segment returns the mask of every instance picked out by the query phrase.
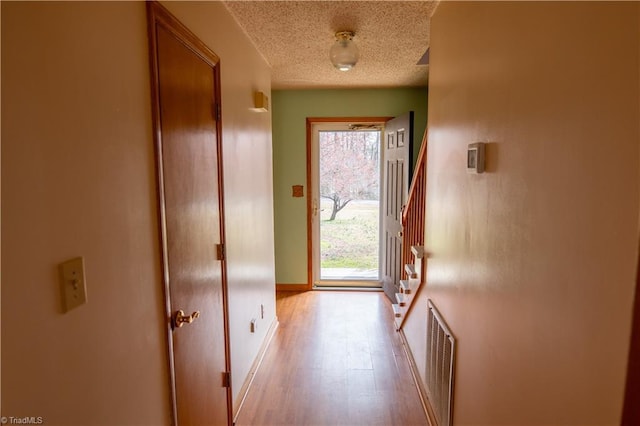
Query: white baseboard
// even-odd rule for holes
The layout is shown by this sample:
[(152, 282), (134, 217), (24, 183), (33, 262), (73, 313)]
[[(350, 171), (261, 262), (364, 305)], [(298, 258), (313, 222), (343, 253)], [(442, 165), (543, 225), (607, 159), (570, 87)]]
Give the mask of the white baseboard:
[(399, 333), (403, 344), (403, 348), (409, 362), (410, 369), (413, 379), (418, 391), (422, 406), (430, 426), (438, 426), (434, 412), (428, 397), (426, 389), (420, 377), (419, 371), (403, 330), (400, 328)]
[(237, 398), (234, 402), (233, 407), (233, 419), (234, 425), (237, 420), (237, 417), (241, 409), (253, 381), (256, 373), (261, 364), (265, 354), (278, 327), (279, 323), (277, 317), (275, 317), (270, 326), (266, 336), (243, 384)]

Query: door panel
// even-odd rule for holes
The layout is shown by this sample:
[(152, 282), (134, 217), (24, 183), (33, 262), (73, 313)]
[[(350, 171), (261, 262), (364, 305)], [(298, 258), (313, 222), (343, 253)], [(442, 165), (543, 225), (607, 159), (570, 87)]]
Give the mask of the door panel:
[[(382, 265), (386, 262), (382, 259), (383, 234), (378, 233), (376, 242), (378, 253), (377, 271), (373, 272), (365, 269), (357, 270), (357, 267), (344, 267), (328, 268), (323, 271), (321, 257), (323, 251), (321, 247), (321, 223), (323, 211), (322, 198), (320, 194), (321, 180), (321, 162), (320, 135), (324, 132), (355, 132), (352, 126), (365, 123), (371, 126), (366, 130), (377, 132), (389, 118), (385, 117), (324, 117), (320, 118), (307, 118), (307, 148), (308, 156), (307, 167), (308, 199), (308, 249), (309, 282), (308, 289), (315, 287), (356, 287), (381, 288)], [(380, 217), (384, 216), (382, 200), (385, 193), (378, 191), (379, 204), (377, 210), (376, 230), (381, 231)], [(383, 148), (380, 133), (375, 143), (378, 151), (378, 162)], [(379, 161), (378, 184), (381, 189), (384, 178), (381, 173), (383, 165)], [(328, 218), (332, 210), (325, 203), (324, 218)], [(344, 164), (351, 164), (345, 157), (341, 157)], [(348, 179), (354, 178), (349, 173), (345, 172)], [(348, 274), (342, 274), (341, 269), (347, 270)], [(349, 206), (353, 206), (358, 202), (354, 200)]]
[(383, 288), (388, 297), (396, 304), (395, 295), (399, 290), (399, 282), (401, 278), (403, 265), (401, 265), (402, 249), (402, 210), (406, 201), (410, 184), (410, 172), (412, 168), (413, 128), (413, 111), (386, 122), (385, 129), (384, 157), (385, 161), (384, 205), (385, 216), (383, 220), (384, 247)]
[(218, 249), (223, 242), (220, 154), (220, 141), (215, 111), (218, 97), (218, 64), (207, 62), (171, 30), (158, 24), (155, 31), (155, 61), (156, 59), (159, 138), (158, 142), (159, 168), (163, 238), (165, 243), (163, 256), (167, 286), (169, 315), (173, 318), (179, 309), (188, 317), (197, 312), (192, 321), (177, 328), (175, 321), (171, 321), (170, 344), (172, 361), (173, 395), (178, 425), (230, 425), (230, 395), (224, 375), (228, 368), (228, 352), (224, 263), (218, 255)]

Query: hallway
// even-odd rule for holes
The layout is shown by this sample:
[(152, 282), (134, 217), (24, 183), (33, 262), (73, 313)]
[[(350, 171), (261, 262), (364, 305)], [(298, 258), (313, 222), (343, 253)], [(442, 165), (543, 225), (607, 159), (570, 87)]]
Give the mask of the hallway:
[(277, 294), (277, 314), (280, 323), (252, 385), (236, 422), (236, 426), (289, 425), (428, 425), (402, 346), (400, 337), (394, 328), (390, 304), (383, 292), (349, 292), (311, 291), (303, 293), (282, 292)]

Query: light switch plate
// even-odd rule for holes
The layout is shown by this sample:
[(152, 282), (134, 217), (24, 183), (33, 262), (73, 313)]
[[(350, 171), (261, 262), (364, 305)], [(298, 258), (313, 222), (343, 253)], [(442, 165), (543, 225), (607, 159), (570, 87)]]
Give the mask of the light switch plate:
[(87, 302), (84, 262), (83, 257), (78, 257), (59, 264), (60, 270), (62, 293), (64, 304), (64, 312), (67, 312)]

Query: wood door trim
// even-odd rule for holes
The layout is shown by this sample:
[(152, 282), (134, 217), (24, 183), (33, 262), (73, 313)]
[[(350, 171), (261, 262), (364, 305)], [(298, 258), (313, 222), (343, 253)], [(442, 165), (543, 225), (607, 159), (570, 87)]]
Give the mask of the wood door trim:
[(307, 210), (307, 281), (306, 290), (313, 290), (313, 229), (312, 200), (312, 129), (314, 124), (321, 123), (370, 122), (387, 122), (394, 117), (306, 117), (306, 160)]
[[(160, 238), (160, 253), (165, 309), (166, 342), (168, 350), (168, 361), (171, 398), (172, 421), (174, 425), (178, 425), (175, 373), (175, 362), (173, 354), (172, 331), (172, 319), (169, 275), (167, 259), (168, 251), (165, 218), (166, 218), (163, 173), (162, 138), (160, 100), (160, 83), (159, 76), (157, 27), (161, 26), (168, 31), (179, 41), (206, 63), (216, 70), (214, 73), (215, 101), (217, 108), (221, 107), (220, 58), (182, 23), (157, 1), (148, 1), (146, 5), (147, 15), (147, 26), (149, 45), (149, 60), (151, 91), (151, 102), (156, 174), (156, 190), (158, 202), (158, 230)], [(222, 244), (226, 242), (224, 222), (224, 193), (222, 143), (222, 128), (221, 113), (216, 119), (216, 129), (218, 165), (218, 179), (220, 227), (220, 239)], [(222, 295), (224, 323), (225, 357), (225, 368), (227, 372), (231, 371), (230, 359), (228, 293), (226, 263), (226, 259), (221, 262)], [(227, 400), (228, 424), (232, 425), (232, 394), (230, 386), (227, 390)]]
[[(178, 39), (193, 51), (198, 56), (212, 67), (218, 66), (220, 62), (220, 58), (203, 42), (181, 22), (174, 16), (163, 6), (157, 1), (147, 1), (148, 25), (150, 38), (150, 42), (156, 40), (155, 31), (155, 24), (159, 23), (166, 29), (172, 33)], [(151, 40), (152, 36), (154, 40)]]

